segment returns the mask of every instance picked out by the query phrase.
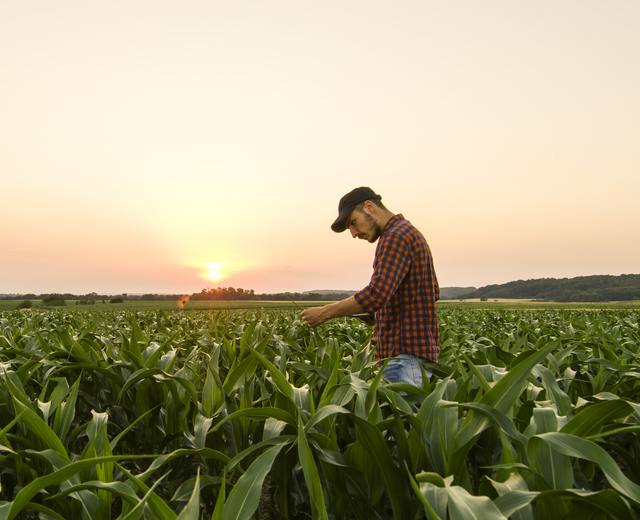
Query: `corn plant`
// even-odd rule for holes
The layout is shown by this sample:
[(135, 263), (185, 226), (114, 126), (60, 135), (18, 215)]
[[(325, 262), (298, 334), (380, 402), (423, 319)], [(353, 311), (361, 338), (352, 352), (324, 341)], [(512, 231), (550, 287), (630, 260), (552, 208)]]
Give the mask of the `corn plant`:
[(28, 514), (67, 519), (199, 518), (252, 519), (261, 511), (275, 518), (353, 519), (572, 518), (637, 518), (640, 507), (638, 368), (640, 337), (637, 311), (537, 311), (473, 310), (451, 307), (439, 309), (442, 349), (440, 361), (424, 365), (435, 375), (420, 388), (385, 382), (370, 345), (371, 328), (351, 319), (336, 320), (312, 331), (293, 311), (106, 311), (6, 312), (0, 314), (0, 519), (26, 518)]

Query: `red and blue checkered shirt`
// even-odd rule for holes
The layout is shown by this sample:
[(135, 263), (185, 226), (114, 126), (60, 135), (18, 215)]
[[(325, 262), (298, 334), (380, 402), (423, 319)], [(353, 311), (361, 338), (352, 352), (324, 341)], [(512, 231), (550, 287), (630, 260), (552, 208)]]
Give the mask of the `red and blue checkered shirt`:
[(375, 325), (373, 339), (376, 345), (374, 357), (378, 360), (403, 354), (413, 355), (434, 362), (438, 360), (440, 349), (438, 325), (436, 311), (436, 302), (439, 298), (439, 287), (430, 249), (423, 235), (399, 213), (389, 220), (378, 241), (373, 267), (374, 272), (370, 282), (366, 287), (354, 295), (356, 300), (371, 314), (375, 313)]

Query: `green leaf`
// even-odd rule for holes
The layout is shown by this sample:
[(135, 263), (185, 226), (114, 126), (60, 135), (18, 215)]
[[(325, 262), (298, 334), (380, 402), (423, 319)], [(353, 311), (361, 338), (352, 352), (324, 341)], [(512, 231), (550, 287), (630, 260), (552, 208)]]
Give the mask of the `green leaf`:
[(571, 490), (545, 491), (539, 493), (537, 499), (540, 501), (550, 498), (555, 500), (557, 496), (566, 501), (568, 499), (586, 504), (590, 509), (594, 515), (602, 516), (600, 513), (604, 513), (617, 520), (637, 520), (637, 516), (628, 502), (615, 491), (611, 489), (607, 489), (596, 492), (578, 489)]
[(349, 414), (350, 412), (346, 409), (340, 406), (334, 405), (327, 405), (322, 408), (315, 414), (313, 416), (304, 427), (305, 433), (309, 433), (311, 429), (317, 424), (328, 417), (337, 414)]
[(26, 511), (32, 511), (46, 515), (56, 520), (65, 520), (65, 518), (57, 513), (53, 510), (47, 507), (37, 503), (29, 502), (24, 509)]
[[(70, 390), (69, 394), (65, 403), (56, 409), (54, 424), (54, 431), (59, 438), (64, 439), (67, 435), (72, 422), (75, 416), (76, 404), (81, 378), (79, 376)], [(60, 409), (63, 407), (62, 412)]]
[[(421, 483), (420, 485), (416, 482), (407, 468), (407, 472), (409, 473), (410, 482), (413, 490), (427, 512), (429, 513), (431, 520), (441, 520), (446, 517), (446, 491), (444, 488), (444, 481), (441, 486), (437, 486), (429, 482)], [(441, 513), (439, 515), (437, 511)]]
[(531, 504), (541, 493), (519, 490), (512, 490), (500, 495), (494, 502), (503, 515), (513, 519), (534, 520), (535, 518), (532, 511)]
[(144, 501), (148, 501), (148, 506), (155, 518), (162, 520), (176, 520), (176, 515), (162, 499), (157, 495), (152, 490), (164, 479), (169, 472), (168, 472), (155, 482), (151, 489), (143, 483), (145, 482), (133, 475), (120, 465), (118, 465), (119, 469), (131, 480), (133, 485), (140, 491), (145, 493)]
[[(298, 452), (300, 461), (303, 471), (311, 503), (312, 518), (315, 520), (328, 520), (323, 493), (323, 488), (313, 456), (307, 440), (304, 428), (301, 419), (299, 419), (298, 430)], [(327, 406), (321, 410), (326, 410)]]
[(227, 462), (226, 466), (227, 472), (235, 468), (240, 462), (254, 453), (261, 451), (265, 448), (273, 446), (279, 446), (291, 444), (298, 438), (294, 435), (283, 435), (278, 437), (268, 439), (258, 443), (254, 444), (247, 448)]
[(21, 415), (21, 422), (25, 423), (30, 431), (42, 440), (45, 446), (57, 452), (68, 459), (68, 454), (63, 444), (55, 433), (32, 409), (27, 407), (20, 401), (14, 398), (14, 404), (17, 410)]
[(590, 405), (580, 410), (560, 431), (564, 433), (582, 437), (591, 437), (597, 435), (607, 423), (614, 422), (619, 419), (623, 419), (634, 413), (633, 407), (625, 401), (621, 400), (611, 400)]
[(471, 409), (485, 415), (508, 436), (524, 448), (528, 439), (525, 435), (521, 434), (517, 429), (512, 419), (511, 419), (506, 415), (498, 411), (494, 408), (487, 406), (481, 403), (474, 403), (470, 402), (462, 403), (448, 403), (444, 402), (439, 406), (452, 406)]
[(540, 442), (545, 442), (555, 450), (568, 456), (582, 458), (598, 464), (612, 487), (640, 506), (640, 487), (628, 479), (622, 472), (619, 467), (613, 459), (606, 451), (596, 444), (590, 441), (568, 434), (556, 432), (550, 432), (534, 436), (529, 440), (529, 444), (535, 445)]
[[(546, 358), (560, 344), (559, 340), (553, 340), (541, 349), (531, 353), (526, 352), (517, 358), (513, 367), (491, 389), (483, 395), (479, 402), (484, 405), (494, 408), (499, 412), (508, 415), (519, 398), (530, 374), (534, 366)], [(490, 419), (484, 414), (474, 412), (457, 435), (455, 441), (455, 449), (450, 460), (450, 470), (460, 478), (464, 471), (467, 453), (478, 435), (492, 424)]]
[[(573, 469), (570, 458), (566, 455), (554, 449), (547, 444), (535, 443), (527, 442), (527, 451), (531, 467), (535, 471), (542, 475), (549, 485), (554, 489), (568, 489), (572, 487), (574, 482)], [(554, 409), (550, 408), (539, 408), (534, 410), (532, 423), (535, 427), (535, 433), (540, 434), (558, 431), (558, 417)]]
[(270, 418), (285, 422), (295, 427), (297, 426), (296, 420), (290, 413), (279, 408), (271, 407), (265, 407), (261, 408), (250, 408), (239, 410), (229, 415), (217, 423), (210, 429), (208, 433), (212, 433), (218, 430), (227, 422), (240, 418), (248, 417), (257, 420), (263, 420)]
[(487, 496), (473, 496), (460, 486), (452, 486), (447, 488), (448, 494), (448, 506), (451, 520), (508, 520), (493, 502)]
[(199, 403), (194, 383), (184, 378), (168, 374), (157, 368), (149, 369), (145, 369), (143, 368), (133, 373), (127, 380), (120, 391), (117, 399), (119, 402), (124, 393), (132, 386), (142, 380), (149, 379), (158, 382), (165, 382), (169, 383), (176, 382), (182, 386), (194, 403)]
[(493, 502), (506, 517), (512, 518), (514, 520), (534, 520), (533, 510), (530, 504), (539, 494), (535, 492), (530, 492), (524, 478), (518, 473), (511, 473), (506, 481), (502, 482), (498, 482), (489, 478), (485, 479), (491, 483), (500, 496)]
[(123, 331), (122, 335), (124, 351), (127, 353), (137, 369), (141, 369), (144, 367), (144, 363), (138, 343), (138, 337), (142, 338), (143, 336), (142, 332), (135, 319), (131, 316), (130, 323), (131, 327), (130, 336), (130, 340), (128, 340), (126, 332)]
[[(148, 500), (151, 504), (155, 499), (160, 500), (158, 496), (154, 493), (154, 489), (161, 483), (168, 474), (168, 472), (157, 480), (152, 487), (147, 489), (146, 494), (130, 512), (124, 516), (122, 520), (138, 520), (143, 514)], [(176, 519), (176, 515), (171, 510), (165, 509), (154, 510), (154, 518), (161, 520), (172, 520)]]
[(207, 417), (212, 417), (214, 413), (223, 400), (222, 393), (218, 387), (212, 370), (208, 366), (206, 379), (202, 391), (202, 398), (201, 400), (204, 413)]
[(407, 480), (395, 463), (381, 433), (378, 428), (367, 421), (353, 414), (349, 415), (355, 423), (357, 438), (362, 444), (378, 467), (386, 489), (388, 497), (392, 507), (395, 518), (409, 518), (411, 515), (411, 501), (408, 491)]
[(277, 445), (268, 449), (254, 461), (248, 469), (238, 480), (224, 505), (222, 517), (226, 520), (250, 520), (258, 506), (263, 483), (266, 476), (270, 470), (276, 457), (284, 445)]
[[(532, 371), (534, 375), (541, 378), (544, 385), (548, 392), (549, 397), (556, 406), (560, 416), (569, 416), (572, 414), (573, 410), (572, 404), (567, 394), (561, 390), (555, 377), (551, 371), (542, 365), (537, 365)], [(553, 359), (552, 355), (549, 359)]]
[(221, 488), (219, 493), (211, 520), (223, 520), (224, 505), (226, 498), (226, 480), (224, 476), (224, 471), (221, 479), (222, 485), (221, 483)]
[[(196, 482), (196, 478), (192, 478), (182, 483), (171, 499), (172, 502), (182, 501), (183, 503), (191, 499)], [(199, 485), (201, 491), (207, 487), (221, 484), (221, 478), (217, 477), (205, 476), (199, 476)]]
[(162, 346), (160, 346), (153, 344), (152, 345), (156, 346), (152, 353), (145, 362), (144, 365), (147, 368), (154, 368), (157, 366), (158, 362), (161, 357), (167, 350), (171, 350), (172, 343), (178, 334), (174, 334), (173, 336), (167, 339)]
[(559, 339), (550, 342), (540, 350), (526, 356), (521, 354), (525, 359), (511, 368), (507, 374), (503, 377), (481, 398), (480, 403), (490, 406), (503, 413), (508, 414), (518, 399), (534, 366), (541, 362), (554, 350), (560, 345)]
[(382, 379), (384, 371), (388, 364), (391, 359), (387, 359), (379, 370), (376, 376), (368, 389), (365, 404), (365, 414), (367, 419), (371, 422), (375, 422), (373, 414), (375, 406), (377, 399), (377, 391), (379, 384)]
[(258, 352), (250, 348), (248, 351), (250, 355), (255, 357), (258, 362), (269, 372), (277, 388), (294, 403), (295, 401), (295, 395), (291, 384), (286, 379), (282, 372), (274, 365)]
[[(203, 449), (177, 449), (167, 455), (155, 456), (146, 456), (149, 457), (153, 457), (154, 460), (147, 470), (143, 473), (136, 476), (136, 482), (144, 483), (150, 476), (156, 473), (159, 468), (172, 461), (186, 456), (199, 455), (204, 459), (211, 459), (222, 462), (224, 464), (228, 464), (230, 460), (227, 455), (219, 451), (214, 450), (210, 448), (205, 448)], [(145, 492), (146, 492), (146, 489), (140, 488)], [(125, 471), (122, 467), (121, 470)]]
[(177, 518), (177, 520), (199, 520), (200, 504), (200, 468), (198, 468), (193, 491), (189, 501), (185, 507), (180, 513)]
[(60, 498), (67, 496), (70, 494), (85, 490), (96, 491), (107, 491), (118, 496), (124, 501), (135, 506), (140, 500), (130, 486), (122, 482), (115, 482), (105, 483), (97, 481), (89, 481), (81, 484), (68, 487), (59, 493), (51, 497), (51, 499)]
[(472, 373), (475, 375), (484, 391), (486, 392), (490, 391), (491, 387), (485, 378), (480, 371), (468, 356), (462, 351), (460, 354), (467, 364)]
[(83, 469), (92, 467), (100, 463), (119, 460), (126, 460), (135, 457), (145, 457), (140, 455), (136, 456), (122, 456), (102, 457), (82, 460), (78, 462), (71, 463), (57, 470), (50, 474), (37, 478), (22, 488), (18, 493), (14, 500), (4, 505), (0, 509), (0, 520), (13, 520), (17, 515), (36, 494), (46, 487), (58, 485), (64, 482)]
[[(249, 356), (244, 358), (241, 362), (230, 370), (223, 384), (224, 391), (226, 395), (232, 395), (237, 389), (245, 384), (250, 378), (253, 375), (258, 364), (258, 360)], [(246, 351), (250, 353), (263, 353), (271, 336), (267, 336), (254, 349), (246, 345), (246, 343), (241, 341), (241, 345), (245, 345), (243, 351)], [(247, 331), (245, 331), (246, 336)]]

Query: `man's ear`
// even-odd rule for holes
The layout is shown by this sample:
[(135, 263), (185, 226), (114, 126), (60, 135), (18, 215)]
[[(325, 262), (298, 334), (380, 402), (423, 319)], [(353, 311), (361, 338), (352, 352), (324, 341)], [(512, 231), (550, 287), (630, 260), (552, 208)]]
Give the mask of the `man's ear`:
[(366, 200), (364, 204), (363, 209), (366, 210), (367, 214), (372, 215), (375, 213), (376, 207), (374, 203), (370, 200)]

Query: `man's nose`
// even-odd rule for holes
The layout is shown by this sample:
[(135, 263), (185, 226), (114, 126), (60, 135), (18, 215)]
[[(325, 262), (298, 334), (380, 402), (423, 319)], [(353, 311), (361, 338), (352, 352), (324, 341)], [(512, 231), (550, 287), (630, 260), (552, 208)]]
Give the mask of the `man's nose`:
[(357, 237), (357, 232), (354, 227), (350, 227), (349, 229), (351, 233), (353, 239)]

